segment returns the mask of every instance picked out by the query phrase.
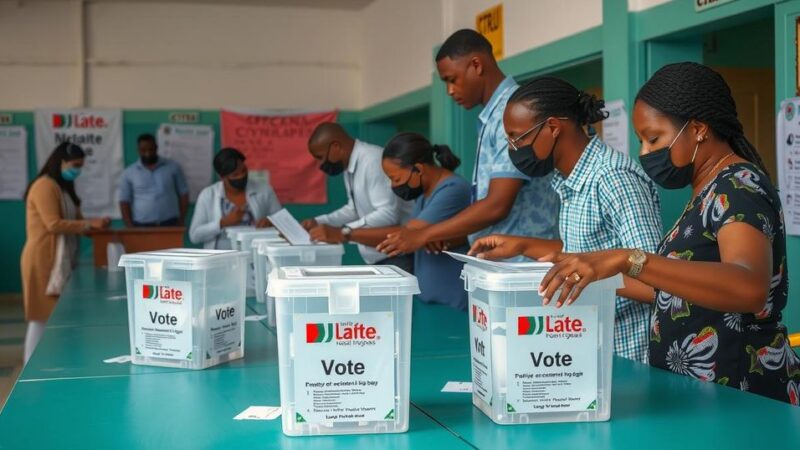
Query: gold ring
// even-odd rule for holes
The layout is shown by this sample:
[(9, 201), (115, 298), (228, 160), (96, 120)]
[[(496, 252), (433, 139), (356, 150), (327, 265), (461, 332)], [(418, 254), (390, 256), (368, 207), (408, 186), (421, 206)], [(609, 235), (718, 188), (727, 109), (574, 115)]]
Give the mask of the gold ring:
[(581, 276), (576, 272), (572, 274), (570, 278), (571, 278), (574, 283), (576, 283), (580, 282), (581, 278)]

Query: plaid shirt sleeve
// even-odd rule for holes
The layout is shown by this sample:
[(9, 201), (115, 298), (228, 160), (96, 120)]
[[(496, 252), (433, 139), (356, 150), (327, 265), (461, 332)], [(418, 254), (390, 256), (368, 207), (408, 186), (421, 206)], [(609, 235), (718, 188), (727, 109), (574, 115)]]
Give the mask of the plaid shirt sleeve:
[(621, 241), (622, 248), (639, 249), (650, 253), (655, 252), (661, 239), (662, 229), (660, 214), (660, 204), (658, 192), (653, 183), (644, 174), (640, 174), (628, 168), (618, 168), (610, 173), (600, 181), (599, 192), (599, 199), (602, 210), (608, 221), (614, 228)]

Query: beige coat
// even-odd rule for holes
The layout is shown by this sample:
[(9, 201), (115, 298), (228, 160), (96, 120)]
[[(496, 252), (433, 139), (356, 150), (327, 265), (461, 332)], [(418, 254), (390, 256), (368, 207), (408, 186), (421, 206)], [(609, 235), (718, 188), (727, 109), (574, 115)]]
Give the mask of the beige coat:
[(21, 268), (26, 321), (47, 321), (59, 297), (46, 294), (46, 290), (55, 259), (58, 234), (79, 234), (85, 231), (87, 222), (83, 220), (65, 220), (62, 208), (62, 196), (67, 195), (53, 179), (48, 176), (42, 176), (35, 181), (30, 188), (26, 201), (26, 239), (21, 258)]

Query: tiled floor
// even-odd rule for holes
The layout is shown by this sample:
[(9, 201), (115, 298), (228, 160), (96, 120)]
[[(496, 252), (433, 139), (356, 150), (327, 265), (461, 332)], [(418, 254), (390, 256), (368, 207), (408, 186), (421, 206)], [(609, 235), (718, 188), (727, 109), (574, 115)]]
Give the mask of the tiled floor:
[(24, 319), (21, 296), (1, 294), (0, 299), (0, 410), (1, 410), (22, 368), (23, 349), (26, 326)]

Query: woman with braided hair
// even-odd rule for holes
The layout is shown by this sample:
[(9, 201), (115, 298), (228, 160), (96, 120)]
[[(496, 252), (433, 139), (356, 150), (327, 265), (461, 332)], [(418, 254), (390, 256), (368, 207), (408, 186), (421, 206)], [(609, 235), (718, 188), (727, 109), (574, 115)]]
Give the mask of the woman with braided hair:
[(786, 328), (779, 322), (788, 298), (785, 235), (780, 199), (755, 148), (745, 138), (728, 85), (718, 73), (699, 63), (680, 63), (662, 67), (640, 90), (633, 109), (633, 125), (641, 142), (640, 161), (650, 177), (668, 190), (691, 185), (693, 194), (682, 215), (661, 242), (657, 253), (646, 253), (640, 249), (620, 249), (580, 254), (562, 254), (553, 258), (556, 262), (539, 287), (547, 303), (563, 286), (556, 302), (572, 303), (588, 283), (621, 273), (626, 275), (626, 286), (638, 285), (636, 299), (652, 304), (649, 346), (650, 364), (679, 374), (744, 390), (796, 405), (800, 404), (800, 360), (788, 343)]
[[(390, 181), (393, 193), (404, 201), (414, 201), (414, 206), (409, 221), (403, 225), (353, 229), (349, 237), (351, 241), (370, 246), (374, 246), (386, 239), (387, 235), (405, 229), (420, 230), (449, 219), (470, 205), (470, 186), (468, 182), (453, 172), (460, 164), (459, 158), (445, 145), (433, 145), (423, 136), (416, 133), (404, 132), (396, 135), (386, 144), (382, 156), (382, 169)], [(466, 311), (467, 299), (460, 276), (462, 265), (447, 255), (419, 249), (413, 253), (414, 273), (418, 279), (421, 290), (419, 297), (423, 302), (444, 304), (460, 311)], [(468, 249), (465, 236), (444, 242), (446, 248), (463, 253)]]
[[(525, 84), (512, 94), (505, 111), (503, 123), (507, 134), (510, 158), (520, 171), (531, 177), (553, 176), (551, 185), (560, 198), (559, 229), (561, 240), (556, 240), (500, 235), (487, 236), (474, 242), (470, 253), (486, 259), (507, 259), (521, 254), (536, 259), (558, 252), (584, 252), (623, 247), (634, 247), (655, 251), (662, 231), (656, 186), (631, 158), (612, 149), (597, 137), (588, 137), (585, 128), (605, 118), (604, 102), (576, 88), (566, 81), (552, 77), (540, 77)], [(629, 299), (625, 289), (620, 289), (616, 304), (616, 311), (614, 348), (617, 355), (647, 363), (649, 312), (647, 306)]]

